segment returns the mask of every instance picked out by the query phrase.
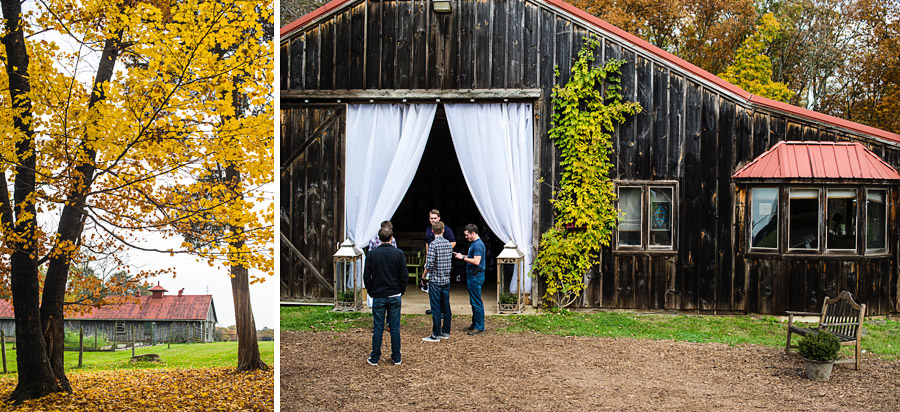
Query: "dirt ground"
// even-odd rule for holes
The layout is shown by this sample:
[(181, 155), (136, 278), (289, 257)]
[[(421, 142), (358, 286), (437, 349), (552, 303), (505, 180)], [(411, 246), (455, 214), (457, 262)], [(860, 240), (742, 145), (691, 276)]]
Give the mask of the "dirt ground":
[(802, 359), (771, 347), (711, 344), (588, 337), (566, 337), (529, 333), (493, 333), (496, 318), (488, 318), (486, 333), (470, 337), (459, 329), (467, 325), (467, 318), (455, 319), (451, 339), (435, 343), (420, 340), (430, 333), (430, 317), (408, 317), (401, 330), (403, 363), (397, 367), (390, 363), (389, 335), (385, 333), (380, 364), (376, 368), (365, 363), (371, 344), (371, 329), (327, 333), (287, 332), (281, 334), (280, 402), (282, 411), (339, 410), (345, 411), (420, 410), (481, 411), (621, 410), (750, 411), (900, 411), (900, 363), (864, 358), (858, 371), (850, 364), (835, 365), (829, 382), (813, 382), (806, 378)]

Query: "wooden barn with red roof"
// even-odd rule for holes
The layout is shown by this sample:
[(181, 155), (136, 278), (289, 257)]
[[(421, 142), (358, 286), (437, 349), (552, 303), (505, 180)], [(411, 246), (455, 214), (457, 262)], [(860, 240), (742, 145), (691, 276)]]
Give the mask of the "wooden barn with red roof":
[[(76, 331), (83, 327), (85, 336), (105, 336), (111, 342), (131, 342), (133, 336), (137, 342), (149, 342), (153, 340), (154, 328), (156, 342), (213, 342), (217, 319), (212, 295), (186, 295), (179, 291), (177, 295), (166, 295), (167, 290), (158, 284), (150, 289), (151, 296), (119, 296), (112, 299), (113, 303), (97, 308), (91, 308), (86, 312), (75, 313), (65, 319), (65, 330)], [(15, 324), (12, 306), (8, 301), (0, 300), (0, 324), (7, 336), (15, 336)]]
[[(786, 311), (819, 311), (824, 298), (846, 290), (872, 314), (900, 312), (897, 168), (900, 164), (900, 135), (756, 96), (560, 0), (335, 0), (281, 29), (280, 59), (282, 234), (281, 294), (283, 300), (314, 300), (332, 297), (332, 255), (342, 239), (360, 236), (353, 221), (391, 219), (396, 233), (424, 231), (426, 211), (440, 208), (443, 221), (458, 233), (467, 222), (486, 227), (489, 272), (504, 240), (495, 234), (509, 230), (493, 223), (523, 210), (532, 225), (526, 240), (520, 234), (516, 243), (534, 257), (540, 235), (553, 225), (552, 199), (560, 176), (560, 156), (549, 137), (552, 88), (569, 80), (571, 67), (588, 35), (599, 39), (598, 62), (623, 58), (621, 86), (628, 100), (639, 102), (644, 110), (618, 127), (613, 139), (614, 180), (621, 212), (617, 230), (595, 269), (586, 274), (582, 307), (780, 314)], [(533, 145), (530, 161), (496, 161), (528, 179), (526, 183), (493, 184), (490, 189), (522, 188), (525, 200), (507, 207), (480, 200), (479, 181), (496, 181), (497, 176), (468, 167), (465, 157), (490, 152), (512, 152)], [(395, 158), (385, 157), (360, 172), (358, 162), (349, 161), (363, 146), (373, 150), (407, 136), (405, 117), (419, 107), (434, 111), (424, 150)], [(489, 106), (527, 110), (530, 130), (499, 146), (487, 136), (462, 144), (462, 136), (489, 122)], [(356, 183), (376, 173), (411, 163), (419, 168), (410, 182), (391, 175), (384, 190), (365, 194)], [(357, 124), (378, 106), (389, 106), (400, 114), (397, 140), (377, 132), (390, 129), (390, 122)], [(369, 212), (363, 206), (393, 185), (407, 188), (398, 198), (372, 200)], [(527, 287), (536, 305), (544, 291), (540, 280)], [(469, 114), (466, 121), (453, 120), (456, 107)], [(371, 133), (373, 141), (358, 140), (358, 133)], [(361, 248), (369, 239), (353, 239)]]

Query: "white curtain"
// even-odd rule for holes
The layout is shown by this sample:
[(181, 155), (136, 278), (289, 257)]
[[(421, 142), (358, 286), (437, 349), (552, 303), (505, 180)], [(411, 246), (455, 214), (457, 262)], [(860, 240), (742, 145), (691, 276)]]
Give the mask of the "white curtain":
[(345, 234), (357, 247), (362, 248), (376, 235), (382, 221), (390, 219), (402, 200), (418, 168), (432, 125), (437, 108), (436, 104), (352, 104), (348, 106), (345, 181)]
[[(533, 156), (533, 142), (532, 105), (523, 103), (497, 103), (493, 104), (444, 104), (454, 146), (466, 182), (479, 211), (494, 234), (505, 243), (511, 239), (525, 256), (525, 270), (524, 291), (531, 292), (532, 235)], [(511, 292), (518, 292), (517, 273), (511, 279)]]

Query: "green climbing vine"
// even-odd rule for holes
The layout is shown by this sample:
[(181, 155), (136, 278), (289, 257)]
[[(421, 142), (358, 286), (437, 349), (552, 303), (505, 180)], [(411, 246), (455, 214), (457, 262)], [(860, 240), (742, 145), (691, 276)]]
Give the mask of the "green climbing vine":
[(564, 86), (555, 85), (552, 95), (554, 108), (549, 136), (561, 153), (561, 167), (560, 186), (552, 203), (556, 213), (554, 226), (541, 235), (534, 273), (545, 280), (546, 288), (544, 299), (548, 306), (567, 307), (579, 297), (585, 286), (584, 275), (597, 261), (602, 246), (608, 246), (616, 224), (615, 191), (610, 177), (612, 145), (611, 136), (616, 124), (624, 123), (627, 115), (633, 115), (643, 110), (637, 102), (625, 102), (620, 83), (620, 68), (625, 60), (609, 60), (601, 67), (591, 67), (594, 60), (594, 50), (599, 44), (598, 39), (587, 39), (571, 71), (571, 77)]

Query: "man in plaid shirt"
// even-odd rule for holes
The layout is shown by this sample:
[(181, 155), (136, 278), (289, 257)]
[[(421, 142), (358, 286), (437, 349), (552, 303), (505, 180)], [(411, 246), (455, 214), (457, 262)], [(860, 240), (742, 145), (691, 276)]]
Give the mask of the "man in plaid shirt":
[(449, 339), (451, 324), (451, 311), (449, 301), (450, 274), (452, 255), (452, 247), (450, 242), (443, 237), (444, 229), (444, 222), (437, 221), (432, 224), (432, 228), (435, 238), (431, 243), (427, 251), (423, 277), (429, 280), (429, 286), (428, 290), (433, 322), (432, 334), (424, 338), (423, 341), (432, 342), (437, 342), (443, 339)]

